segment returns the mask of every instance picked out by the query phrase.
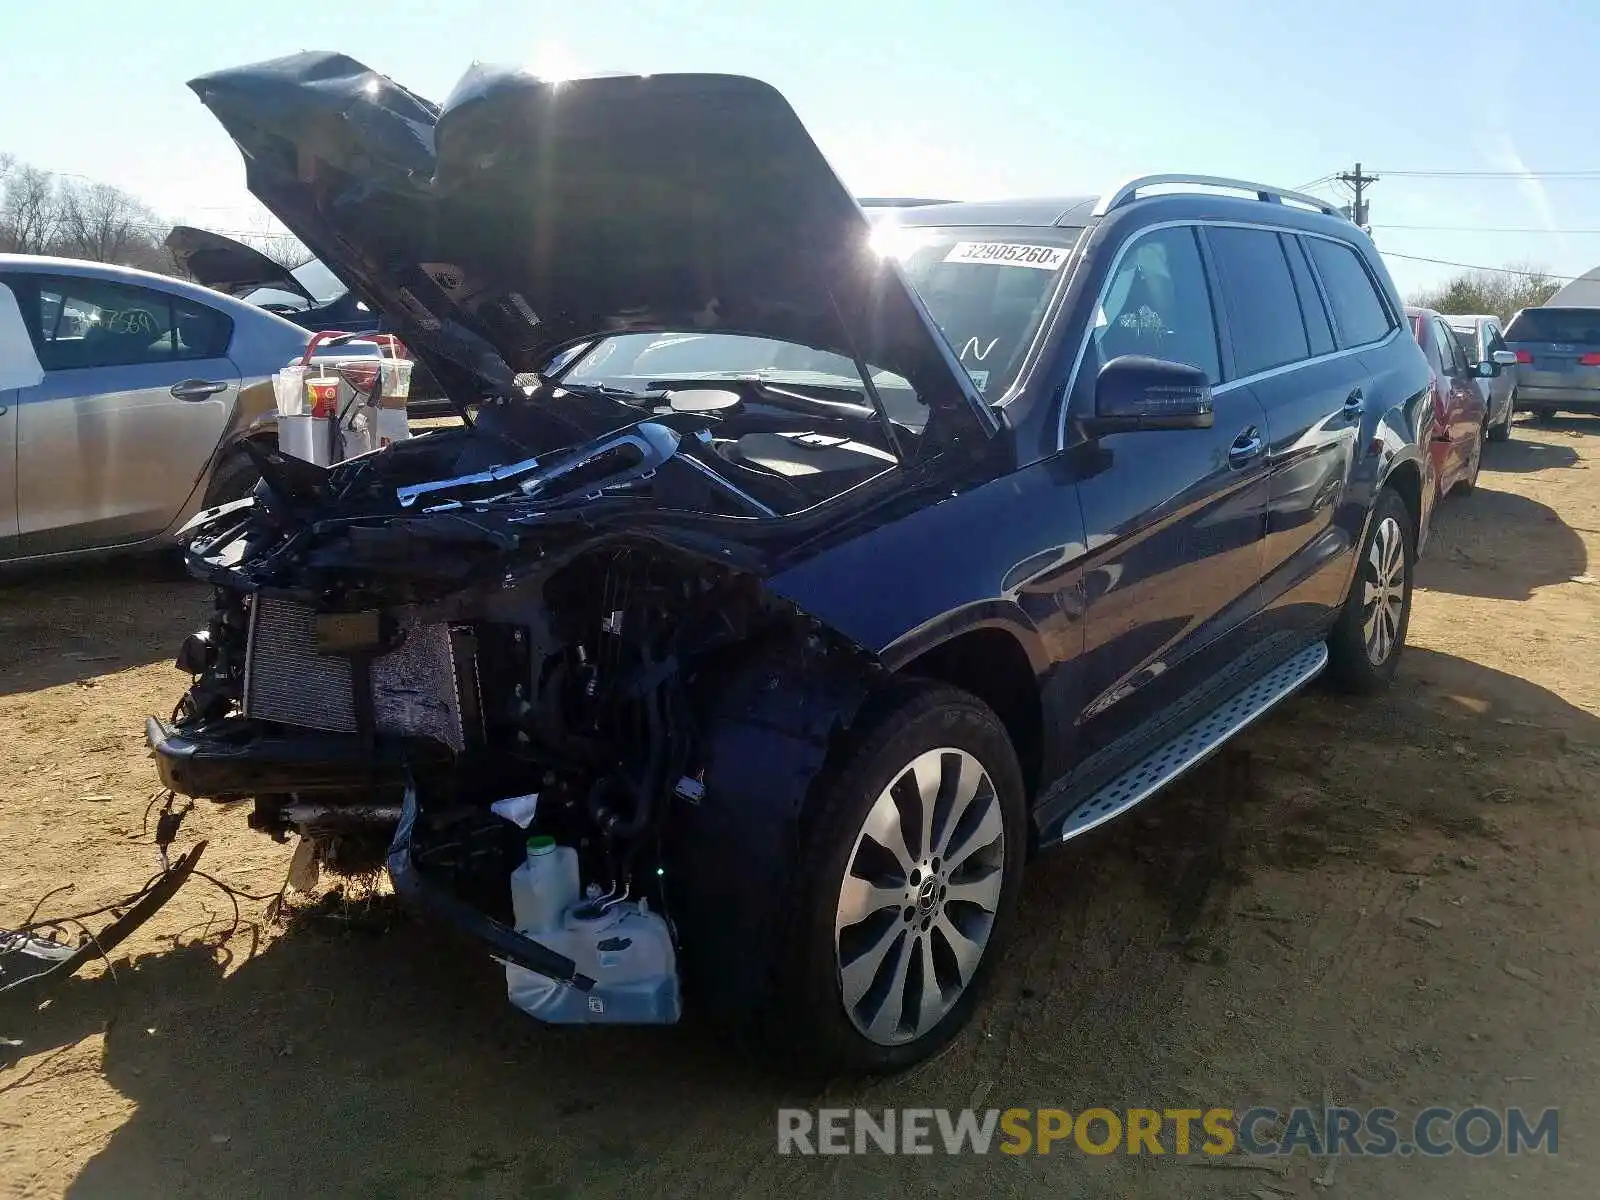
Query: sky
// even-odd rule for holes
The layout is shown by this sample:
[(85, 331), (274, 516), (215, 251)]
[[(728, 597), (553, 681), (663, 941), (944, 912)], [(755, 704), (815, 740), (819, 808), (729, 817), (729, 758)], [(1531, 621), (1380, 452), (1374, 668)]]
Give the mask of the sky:
[(246, 192), (238, 152), (184, 83), (198, 74), (306, 49), (341, 50), (437, 102), (474, 61), (525, 66), (539, 73), (715, 71), (759, 76), (784, 93), (846, 184), (858, 195), (911, 194), (972, 198), (1100, 193), (1135, 174), (1178, 171), (1252, 179), (1348, 200), (1330, 176), (1360, 163), (1380, 180), (1369, 189), (1374, 237), (1403, 293), (1456, 274), (1455, 264), (1535, 267), (1570, 276), (1600, 265), (1600, 143), (1576, 117), (1597, 111), (1600, 5), (1528, 0), (1513, 7), (1480, 0), (1350, 0), (1331, 6), (1260, 0), (1156, 0), (1090, 5), (1063, 0), (988, 0), (984, 3), (812, 0), (801, 7), (701, 0), (432, 0), (385, 0), (381, 3), (76, 0), (70, 5), (1, 0), (0, 149), (41, 168), (116, 184), (136, 194), (164, 217), (226, 231), (266, 232), (276, 228)]

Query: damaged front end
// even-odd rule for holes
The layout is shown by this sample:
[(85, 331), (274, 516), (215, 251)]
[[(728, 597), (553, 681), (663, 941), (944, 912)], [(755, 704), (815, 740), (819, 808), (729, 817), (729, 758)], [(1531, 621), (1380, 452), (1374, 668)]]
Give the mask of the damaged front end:
[(194, 681), (169, 722), (149, 722), (163, 783), (182, 794), (253, 802), (252, 825), (280, 839), (298, 835), (320, 866), (351, 873), (387, 868), (399, 894), (465, 927), (506, 963), (512, 999), (547, 1021), (666, 1022), (679, 1014), (677, 960), (727, 963), (773, 927), (775, 917), (728, 883), (732, 871), (774, 878), (833, 743), (882, 671), (872, 651), (813, 618), (774, 584), (783, 571), (941, 499), (983, 474), (998, 423), (896, 267), (868, 251), (868, 223), (783, 99), (762, 83), (728, 76), (612, 77), (554, 83), (478, 69), (439, 107), (340, 55), (306, 54), (205, 77), (191, 84), (243, 150), (251, 191), (396, 328), (469, 418), (326, 470), (250, 444), (262, 477), (254, 498), (199, 515), (182, 534), (191, 572), (216, 586), (211, 624), (186, 642), (178, 663)]
[[(762, 763), (778, 779), (807, 780), (876, 669), (871, 658), (763, 587), (767, 553), (743, 538), (749, 503), (691, 455), (699, 439), (646, 420), (580, 447), (499, 465), (481, 463), (500, 443), (481, 428), (437, 432), (328, 470), (265, 452), (257, 497), (200, 515), (182, 535), (191, 571), (216, 585), (210, 625), (187, 640), (177, 662), (194, 680), (169, 722), (151, 720), (148, 732), (164, 785), (184, 795), (253, 802), (251, 825), (281, 840), (298, 834), (318, 867), (354, 874), (387, 868), (399, 895), (469, 931), (509, 966), (514, 1000), (552, 1022), (671, 1021), (678, 1015), (675, 922), (712, 892), (705, 840), (691, 834), (710, 788), (725, 802), (759, 802), (734, 728), (757, 709), (730, 696), (782, 689), (782, 713), (769, 707), (759, 722), (789, 728), (791, 761)], [(547, 837), (574, 855), (578, 889), (567, 917), (534, 930), (518, 916), (514, 872), (527, 859), (529, 837)], [(663, 505), (678, 487), (706, 501), (698, 512)], [(805, 793), (801, 781), (783, 816), (793, 820)], [(520, 797), (511, 820), (493, 806)]]

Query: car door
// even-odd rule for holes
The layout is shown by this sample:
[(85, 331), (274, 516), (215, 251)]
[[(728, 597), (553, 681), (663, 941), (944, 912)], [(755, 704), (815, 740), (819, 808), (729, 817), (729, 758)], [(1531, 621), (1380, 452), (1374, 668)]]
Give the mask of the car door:
[(17, 466), (16, 435), (18, 396), (22, 387), (34, 385), (43, 377), (13, 289), (8, 277), (0, 275), (0, 561), (18, 553), (19, 524), (16, 505)]
[(1266, 416), (1268, 489), (1263, 548), (1264, 584), (1252, 627), (1262, 636), (1308, 628), (1322, 621), (1342, 585), (1343, 556), (1351, 550), (1352, 529), (1335, 521), (1354, 462), (1354, 449), (1363, 411), (1365, 370), (1357, 355), (1338, 352), (1332, 319), (1299, 237), (1267, 228), (1218, 225), (1204, 230), (1221, 279), (1236, 378), (1254, 394)]
[[(1512, 370), (1502, 369), (1499, 374), (1488, 380), (1489, 398), (1491, 422), (1497, 424), (1509, 422), (1509, 408), (1512, 402), (1511, 396), (1515, 381)], [(1484, 347), (1483, 358), (1493, 361), (1494, 354), (1508, 351), (1502, 331), (1496, 321), (1484, 322), (1482, 333)]]
[(1446, 389), (1446, 413), (1452, 448), (1452, 458), (1458, 468), (1464, 468), (1470, 459), (1475, 441), (1481, 436), (1481, 427), (1487, 408), (1486, 399), (1459, 343), (1443, 319), (1433, 318), (1434, 334), (1439, 347)]
[(40, 384), (19, 390), (16, 414), (18, 516), (21, 553), (28, 556), (134, 544), (159, 534), (177, 518), (202, 477), (237, 400), (239, 373), (226, 355), (233, 323), (223, 312), (157, 287), (89, 274), (28, 274), (20, 302), (45, 376)]
[(1194, 225), (1170, 225), (1138, 233), (1120, 252), (1102, 293), (1072, 403), (1079, 412), (1092, 410), (1094, 380), (1103, 365), (1121, 355), (1141, 354), (1200, 366), (1216, 386), (1212, 428), (1127, 432), (1099, 436), (1081, 450), (1089, 465), (1076, 477), (1089, 551), (1084, 561), (1085, 637), (1081, 678), (1085, 705), (1077, 734), (1082, 755), (1106, 748), (1186, 696), (1243, 653), (1247, 597), (1261, 578), (1262, 530), (1267, 492), (1265, 415), (1249, 388), (1224, 385), (1214, 281)]

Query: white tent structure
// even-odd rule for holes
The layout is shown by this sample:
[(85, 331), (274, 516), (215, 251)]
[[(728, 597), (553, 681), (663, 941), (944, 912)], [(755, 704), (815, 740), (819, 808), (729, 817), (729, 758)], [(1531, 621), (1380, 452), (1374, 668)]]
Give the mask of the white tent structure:
[(1545, 306), (1568, 307), (1600, 308), (1600, 266), (1563, 285), (1547, 302)]

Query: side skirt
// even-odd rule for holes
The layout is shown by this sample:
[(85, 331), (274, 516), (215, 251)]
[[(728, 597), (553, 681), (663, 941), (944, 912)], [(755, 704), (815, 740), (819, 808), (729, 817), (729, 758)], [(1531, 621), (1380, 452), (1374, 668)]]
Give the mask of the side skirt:
[(1044, 830), (1040, 845), (1068, 841), (1127, 811), (1215, 753), (1231, 738), (1299, 690), (1322, 670), (1329, 658), (1326, 644), (1320, 641), (1300, 651), (1231, 696), (1226, 697), (1143, 758), (1077, 803), (1053, 830)]

